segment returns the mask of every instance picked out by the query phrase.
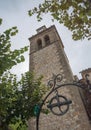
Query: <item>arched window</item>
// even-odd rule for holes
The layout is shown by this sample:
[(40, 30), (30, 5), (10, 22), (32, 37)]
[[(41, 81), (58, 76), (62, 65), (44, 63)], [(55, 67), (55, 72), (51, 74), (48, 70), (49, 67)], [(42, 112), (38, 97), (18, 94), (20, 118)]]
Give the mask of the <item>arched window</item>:
[(40, 39), (37, 40), (38, 50), (42, 49), (42, 40)]
[(45, 43), (46, 46), (50, 44), (50, 39), (48, 35), (47, 35), (44, 37)]

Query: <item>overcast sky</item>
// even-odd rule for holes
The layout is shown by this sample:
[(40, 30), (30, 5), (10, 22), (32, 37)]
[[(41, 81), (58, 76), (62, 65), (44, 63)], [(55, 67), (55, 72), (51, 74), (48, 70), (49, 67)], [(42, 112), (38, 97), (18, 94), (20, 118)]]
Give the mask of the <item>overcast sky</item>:
[[(28, 10), (33, 8), (33, 7), (38, 5), (42, 0), (0, 0), (0, 16), (3, 20), (3, 23), (1, 27), (0, 28), (0, 33), (6, 29), (11, 28), (9, 27), (17, 26), (19, 31), (19, 32), (16, 36), (12, 38), (12, 49), (18, 49), (26, 45), (30, 45), (29, 44), (28, 38), (35, 34), (36, 34), (36, 29), (42, 26), (42, 25), (46, 25), (46, 27), (49, 27), (54, 24), (55, 25), (60, 36), (65, 47), (65, 51), (69, 60), (72, 70), (74, 75), (78, 75), (79, 78), (80, 76), (79, 72), (83, 70), (91, 67), (91, 41), (86, 40), (86, 39), (82, 41), (73, 41), (71, 36), (71, 32), (66, 28), (62, 25), (60, 25), (57, 21), (53, 22), (51, 20), (51, 16), (49, 15), (45, 15), (44, 14), (43, 19), (41, 22), (37, 22), (36, 16), (30, 17), (28, 15)], [(19, 75), (22, 73), (23, 73), (28, 70), (29, 66), (29, 52), (26, 52), (25, 55), (25, 62), (17, 66), (13, 67), (13, 68), (12, 72), (15, 73)]]

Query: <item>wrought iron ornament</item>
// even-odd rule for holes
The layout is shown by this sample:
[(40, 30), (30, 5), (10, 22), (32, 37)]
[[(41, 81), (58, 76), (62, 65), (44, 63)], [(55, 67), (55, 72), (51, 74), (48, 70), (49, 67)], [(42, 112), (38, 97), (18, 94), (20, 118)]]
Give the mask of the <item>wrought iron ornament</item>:
[(52, 91), (53, 91), (57, 94), (53, 97), (52, 97), (48, 105), (47, 106), (51, 111), (52, 113), (58, 116), (64, 115), (69, 109), (69, 105), (73, 102), (70, 100), (69, 100), (65, 97), (61, 95), (59, 95), (57, 88), (56, 90), (54, 89), (62, 84), (61, 82), (63, 78), (61, 74), (58, 74), (57, 76), (53, 74), (53, 80), (50, 80), (48, 83), (48, 87), (49, 85), (52, 89)]
[[(47, 106), (53, 114), (58, 115), (56, 116), (61, 116), (65, 114), (66, 114), (69, 109), (69, 107), (72, 102), (71, 100), (67, 99), (68, 98), (64, 96), (59, 94), (58, 91), (59, 88), (64, 87), (69, 87), (69, 86), (82, 88), (83, 89), (88, 89), (89, 93), (91, 89), (91, 84), (87, 81), (89, 80), (86, 80), (88, 87), (89, 88), (84, 87), (84, 86), (81, 82), (77, 81), (79, 82), (73, 81), (72, 83), (68, 83), (64, 84), (62, 82), (63, 78), (61, 74), (55, 75), (53, 73), (53, 75), (52, 79), (48, 82), (48, 86), (52, 89), (50, 91), (39, 106), (40, 109), (39, 110), (37, 114), (36, 115), (36, 130), (39, 130), (39, 121), (40, 113), (42, 109), (42, 108), (46, 101), (49, 96), (53, 93), (55, 93), (55, 96), (51, 98), (48, 105)], [(56, 107), (57, 111), (55, 109)]]

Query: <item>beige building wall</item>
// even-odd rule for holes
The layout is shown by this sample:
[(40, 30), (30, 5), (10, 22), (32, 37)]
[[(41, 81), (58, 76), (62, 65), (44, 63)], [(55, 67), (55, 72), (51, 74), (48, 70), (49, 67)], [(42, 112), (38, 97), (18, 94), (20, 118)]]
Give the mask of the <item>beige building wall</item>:
[[(44, 82), (47, 86), (48, 81), (51, 79), (53, 74), (57, 75), (58, 73), (62, 74), (63, 78), (62, 83), (72, 82), (73, 80), (73, 76), (69, 63), (68, 59), (65, 53), (63, 44), (55, 27), (56, 26), (52, 26), (48, 28), (44, 27), (45, 28), (41, 31), (40, 29), (38, 33), (30, 38), (29, 37), (30, 45), (30, 56), (29, 61), (30, 59), (30, 64), (29, 66), (30, 70), (35, 72), (37, 76), (43, 75), (44, 76), (43, 80), (43, 84)], [(61, 95), (65, 96), (69, 99), (72, 100), (72, 103), (68, 112), (63, 116), (58, 116), (54, 115), (50, 112), (48, 115), (42, 114), (40, 116), (39, 126), (39, 130), (80, 130), (90, 130), (90, 126), (89, 123), (88, 118), (78, 91), (78, 88), (74, 87), (66, 86), (68, 87), (61, 88), (59, 91), (59, 95)], [(29, 130), (34, 130), (36, 129), (35, 124), (35, 119), (33, 119), (29, 121)], [(46, 45), (44, 38), (46, 35), (49, 36), (50, 41), (48, 45)], [(41, 39), (42, 43), (42, 48), (38, 50), (38, 42), (37, 44), (38, 39)], [(54, 93), (47, 99), (49, 100), (56, 94)]]
[(86, 77), (85, 77), (88, 73), (88, 76), (89, 74), (88, 79), (91, 84), (91, 68), (87, 68), (89, 69), (86, 69), (80, 72), (82, 76), (83, 79), (86, 79)]
[(87, 114), (89, 118), (90, 124), (91, 122), (91, 68), (87, 68), (89, 69), (86, 69), (80, 72), (82, 76), (82, 79), (80, 81), (82, 82), (86, 89), (81, 90), (83, 89), (79, 89), (82, 99), (84, 103), (85, 108), (87, 112)]

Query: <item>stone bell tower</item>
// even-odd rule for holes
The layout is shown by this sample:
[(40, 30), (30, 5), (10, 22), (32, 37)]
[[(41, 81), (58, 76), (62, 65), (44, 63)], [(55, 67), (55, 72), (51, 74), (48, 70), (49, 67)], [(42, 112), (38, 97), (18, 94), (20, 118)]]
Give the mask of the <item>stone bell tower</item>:
[[(29, 68), (30, 70), (35, 72), (37, 76), (43, 75), (43, 82), (46, 84), (51, 79), (53, 74), (57, 75), (58, 74), (60, 73), (63, 77), (63, 83), (65, 83), (73, 81), (73, 76), (69, 63), (69, 61), (66, 55), (64, 50), (64, 46), (58, 33), (54, 25), (46, 29), (46, 26), (43, 26), (36, 30), (37, 32), (38, 33), (29, 38), (30, 44), (30, 51), (29, 64)], [(58, 92), (66, 96), (68, 96), (71, 100), (72, 98), (72, 104), (70, 107), (69, 111), (65, 115), (60, 117), (52, 114), (51, 112), (47, 115), (41, 115), (40, 124), (39, 130), (80, 130), (90, 130), (90, 127), (87, 115), (80, 97), (79, 93), (78, 88), (74, 87), (65, 87), (61, 90)], [(31, 119), (33, 120), (29, 122), (29, 130), (35, 130), (35, 120)]]

